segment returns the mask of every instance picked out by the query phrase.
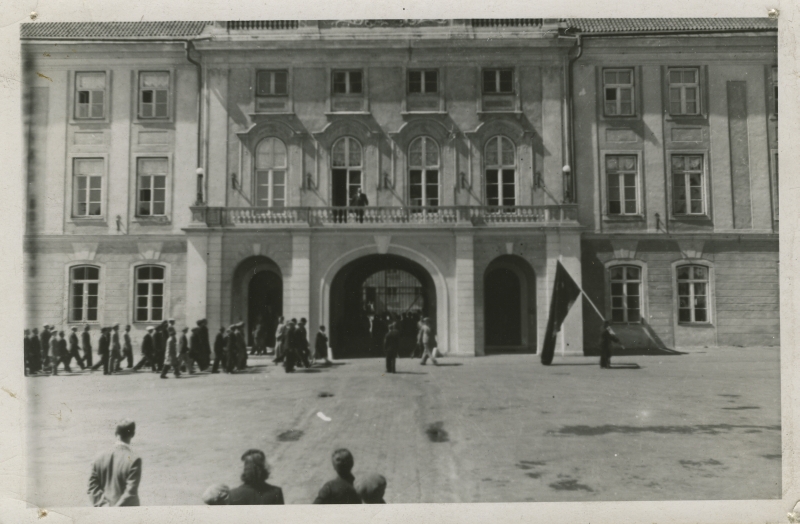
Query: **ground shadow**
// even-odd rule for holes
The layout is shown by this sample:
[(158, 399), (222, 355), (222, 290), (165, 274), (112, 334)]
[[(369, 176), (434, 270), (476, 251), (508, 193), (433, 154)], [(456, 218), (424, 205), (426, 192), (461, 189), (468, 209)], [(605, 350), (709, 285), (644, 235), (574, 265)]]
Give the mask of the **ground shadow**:
[[(666, 348), (624, 348), (614, 347), (612, 353), (612, 357), (619, 356), (658, 356), (685, 355), (689, 353)], [(600, 349), (598, 348), (584, 347), (584, 356), (600, 357)]]
[(398, 371), (393, 374), (401, 374), (420, 375), (426, 375), (429, 373), (423, 372), (403, 371)]
[(636, 363), (621, 363), (623, 364), (618, 364), (610, 365), (609, 368), (612, 369), (641, 369), (640, 365)]
[(462, 363), (438, 363), (437, 365), (440, 367), (450, 367), (461, 366), (464, 364)]
[(599, 364), (592, 362), (594, 363), (552, 363), (549, 365), (550, 367), (559, 366), (596, 366)]

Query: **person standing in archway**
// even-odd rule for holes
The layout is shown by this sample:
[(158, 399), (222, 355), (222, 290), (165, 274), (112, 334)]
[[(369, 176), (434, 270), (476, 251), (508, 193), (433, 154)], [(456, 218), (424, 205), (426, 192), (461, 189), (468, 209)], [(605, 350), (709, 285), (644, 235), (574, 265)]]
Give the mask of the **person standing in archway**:
[(434, 365), (438, 365), (433, 352), (435, 342), (435, 338), (430, 325), (430, 319), (426, 317), (421, 320), (421, 325), (418, 336), (418, 344), (421, 344), (423, 350), (423, 354), (421, 362), (421, 365), (425, 365), (427, 360), (429, 357)]
[(286, 328), (285, 319), (282, 315), (278, 320), (278, 324), (275, 335), (275, 356), (272, 362), (276, 364), (276, 365), (284, 360), (285, 356), (286, 338)]
[(400, 346), (400, 334), (396, 322), (392, 322), (384, 339), (383, 343), (386, 356), (386, 373), (396, 373), (396, 361)]

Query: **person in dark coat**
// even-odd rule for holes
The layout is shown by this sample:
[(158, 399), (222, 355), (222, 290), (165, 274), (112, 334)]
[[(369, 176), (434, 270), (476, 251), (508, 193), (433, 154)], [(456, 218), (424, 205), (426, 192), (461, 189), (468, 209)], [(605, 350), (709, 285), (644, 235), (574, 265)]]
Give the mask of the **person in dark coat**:
[(609, 321), (604, 321), (600, 339), (600, 350), (601, 354), (600, 363), (600, 367), (604, 369), (610, 369), (611, 349), (612, 343), (620, 344), (620, 340), (611, 328)]
[(31, 334), (30, 340), (31, 348), (31, 353), (34, 365), (33, 373), (37, 373), (41, 371), (43, 367), (43, 363), (41, 355), (42, 354), (40, 340), (37, 328), (33, 328)]
[(98, 353), (100, 360), (90, 369), (93, 371), (103, 367), (103, 375), (109, 375), (110, 339), (109, 333), (110, 328), (106, 327), (103, 327), (98, 341)]
[(226, 356), (226, 373), (234, 373), (236, 368), (237, 358), (237, 325), (233, 324), (229, 329), (227, 333)]
[(197, 362), (199, 368), (200, 366), (199, 362), (200, 356), (204, 351), (201, 331), (199, 326), (192, 329), (189, 339), (189, 348), (188, 355), (189, 359), (187, 365), (193, 372), (193, 363)]
[(50, 339), (52, 338), (52, 334), (50, 331), (50, 325), (45, 324), (42, 331), (40, 335), (40, 346), (42, 361), (45, 367), (49, 369), (50, 362), (49, 358), (50, 350)]
[(243, 471), (241, 478), (244, 484), (230, 490), (228, 500), (230, 505), (284, 505), (282, 489), (265, 482), (270, 472), (264, 453), (259, 450), (252, 449), (245, 452), (241, 458), (244, 464)]
[(299, 360), (305, 368), (309, 368), (311, 365), (309, 361), (309, 357), (310, 349), (306, 325), (307, 322), (305, 318), (301, 318), (297, 328), (297, 341), (296, 343)]
[(361, 499), (364, 504), (385, 504), (384, 497), (387, 483), (385, 478), (379, 474), (368, 474), (355, 482), (354, 486)]
[(149, 365), (153, 371), (155, 371), (154, 356), (154, 340), (153, 336), (154, 330), (154, 326), (148, 326), (145, 334), (143, 338), (141, 347), (142, 357), (138, 363), (133, 367), (134, 371), (137, 371), (143, 367)]
[(133, 351), (132, 347), (132, 343), (130, 335), (131, 326), (126, 324), (125, 330), (123, 334), (123, 338), (122, 357), (127, 360), (127, 368), (129, 369), (133, 367), (134, 363)]
[(210, 338), (207, 321), (206, 319), (200, 319), (197, 323), (200, 339), (200, 345), (196, 359), (201, 370), (204, 371), (210, 366), (211, 360), (211, 353)]
[(83, 333), (81, 335), (81, 342), (83, 353), (84, 362), (88, 368), (92, 368), (93, 364), (92, 346), (91, 339), (90, 331), (90, 327), (87, 323), (84, 327)]
[(350, 451), (344, 448), (335, 450), (332, 456), (332, 464), (337, 474), (337, 478), (327, 482), (322, 487), (313, 503), (316, 504), (361, 504), (362, 502), (360, 497), (353, 486), (354, 478), (351, 472), (354, 464), (354, 459)]
[(211, 373), (220, 373), (219, 369), (220, 365), (225, 366), (225, 347), (227, 342), (225, 338), (225, 327), (220, 327), (214, 343), (214, 355), (215, 357)]
[(117, 441), (115, 446), (110, 450), (98, 456), (93, 462), (89, 481), (88, 492), (92, 505), (96, 507), (113, 506), (140, 506), (138, 492), (142, 471), (142, 460), (130, 447), (131, 440), (135, 434), (135, 422), (126, 420), (116, 426)]
[(72, 327), (71, 332), (69, 338), (69, 348), (66, 362), (68, 366), (71, 361), (73, 357), (78, 364), (81, 370), (85, 369), (84, 363), (79, 351), (79, 339), (77, 333), (78, 327)]
[(275, 340), (276, 338), (275, 347), (275, 357), (272, 362), (276, 364), (283, 362), (285, 357), (285, 350), (287, 343), (286, 341), (287, 327), (285, 319), (282, 315), (278, 320), (278, 325), (276, 329)]
[(400, 347), (400, 334), (397, 327), (397, 324), (393, 322), (389, 327), (389, 330), (386, 335), (383, 342), (385, 354), (386, 354), (386, 369), (387, 373), (396, 373), (396, 361)]
[(369, 202), (367, 196), (363, 192), (360, 186), (357, 190), (356, 194), (351, 202), (351, 206), (356, 207), (356, 214), (359, 222), (363, 224), (364, 214), (364, 208), (368, 206)]
[(58, 337), (52, 337), (50, 340), (52, 374), (57, 376), (57, 368), (60, 363), (64, 363), (64, 370), (68, 372), (72, 371), (69, 365), (69, 353), (67, 341), (64, 337), (65, 335), (63, 331), (58, 331)]
[(171, 366), (173, 368), (174, 376), (179, 379), (180, 375), (180, 366), (177, 347), (178, 343), (176, 337), (176, 333), (174, 327), (168, 327), (167, 330), (168, 337), (166, 345), (167, 346), (166, 359), (161, 371), (160, 378), (167, 379), (167, 374)]
[(298, 358), (297, 351), (298, 344), (297, 337), (297, 324), (296, 319), (291, 319), (286, 327), (285, 335), (284, 358), (283, 364), (286, 373), (294, 372)]
[(121, 371), (120, 364), (122, 357), (121, 346), (119, 336), (119, 323), (113, 325), (110, 331), (111, 342), (110, 353), (109, 372), (113, 374), (116, 372)]
[(328, 337), (326, 333), (326, 329), (324, 325), (320, 326), (315, 338), (315, 360), (320, 359), (324, 360), (326, 364), (331, 364), (331, 362), (328, 358)]
[(247, 356), (248, 358), (245, 336), (245, 331), (244, 322), (240, 321), (237, 325), (236, 337), (237, 357), (237, 363), (238, 369), (243, 370), (247, 369)]
[(155, 347), (155, 362), (157, 371), (161, 371), (165, 362), (167, 345), (169, 325), (167, 321), (163, 321), (156, 329), (156, 332), (154, 337)]

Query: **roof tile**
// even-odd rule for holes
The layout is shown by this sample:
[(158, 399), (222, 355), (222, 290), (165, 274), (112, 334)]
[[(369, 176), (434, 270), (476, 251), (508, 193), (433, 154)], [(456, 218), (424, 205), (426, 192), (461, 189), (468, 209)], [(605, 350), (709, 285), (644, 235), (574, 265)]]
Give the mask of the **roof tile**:
[(613, 33), (642, 32), (703, 31), (730, 31), (753, 30), (777, 30), (777, 20), (766, 18), (571, 18), (566, 20), (568, 27), (575, 29), (583, 33), (590, 33), (609, 32)]
[(170, 21), (166, 22), (50, 22), (28, 23), (21, 24), (21, 38), (28, 39), (68, 38), (75, 39), (110, 38), (167, 38), (190, 37), (199, 35), (209, 23), (200, 21)]

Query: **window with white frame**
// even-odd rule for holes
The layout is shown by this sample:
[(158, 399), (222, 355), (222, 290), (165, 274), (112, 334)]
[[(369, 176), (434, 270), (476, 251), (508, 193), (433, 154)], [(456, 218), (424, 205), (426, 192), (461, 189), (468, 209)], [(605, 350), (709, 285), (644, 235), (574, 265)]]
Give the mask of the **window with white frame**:
[(611, 309), (611, 318), (612, 322), (629, 323), (641, 322), (641, 293), (642, 287), (641, 268), (633, 265), (621, 265), (608, 268), (608, 275), (610, 287)]
[(96, 322), (98, 318), (99, 276), (99, 268), (94, 266), (77, 266), (70, 269), (70, 295), (69, 318), (70, 322)]
[(669, 89), (669, 111), (671, 115), (696, 115), (700, 114), (700, 72), (698, 68), (670, 68), (668, 71)]
[(608, 190), (608, 214), (616, 216), (633, 215), (639, 215), (638, 180), (638, 157), (634, 155), (607, 155), (605, 159), (606, 175)]
[(285, 204), (285, 197), (287, 165), (287, 152), (286, 147), (282, 141), (273, 137), (267, 137), (259, 143), (256, 151), (255, 196), (256, 207), (283, 208)]
[(138, 181), (137, 204), (137, 216), (166, 216), (166, 184), (169, 167), (168, 157), (139, 157), (137, 161), (137, 177)]
[(257, 72), (257, 83), (256, 96), (288, 96), (288, 70), (263, 70)]
[(412, 141), (409, 147), (409, 164), (410, 204), (415, 207), (435, 207), (439, 205), (439, 181), (440, 161), (439, 148), (437, 144), (432, 138), (423, 136)]
[(515, 148), (511, 140), (503, 136), (498, 136), (490, 138), (485, 147), (485, 169), (487, 205), (492, 206), (516, 206), (516, 198)]
[(170, 83), (170, 72), (140, 72), (139, 77), (139, 117), (143, 119), (165, 119), (169, 117)]
[(102, 202), (102, 190), (104, 170), (104, 158), (74, 158), (73, 163), (73, 216), (87, 218), (102, 216), (103, 209)]
[(106, 91), (107, 85), (105, 72), (80, 72), (75, 74), (75, 119), (101, 119), (105, 118), (105, 111)]
[(672, 154), (671, 159), (673, 214), (677, 216), (700, 216), (706, 214), (705, 203), (704, 156), (695, 154)]
[(634, 115), (635, 111), (634, 102), (634, 70), (629, 68), (627, 69), (606, 69), (603, 71), (604, 93), (604, 114), (607, 116), (627, 116)]
[(484, 69), (482, 73), (482, 86), (484, 94), (510, 94), (514, 93), (514, 70), (510, 68), (505, 69)]
[(347, 206), (352, 203), (357, 195), (357, 190), (362, 187), (362, 146), (354, 137), (342, 137), (332, 146), (332, 169), (334, 197), (334, 206)]
[(705, 266), (689, 264), (676, 267), (676, 271), (678, 298), (678, 323), (709, 323), (709, 269)]
[(136, 322), (143, 322), (162, 321), (164, 316), (164, 302), (165, 270), (163, 266), (148, 265), (136, 267), (136, 281), (135, 285), (136, 295), (135, 300)]
[(334, 95), (362, 94), (363, 90), (363, 72), (360, 70), (350, 70), (348, 71), (333, 71), (332, 76), (332, 90)]
[(408, 94), (434, 94), (438, 93), (438, 71), (434, 70), (415, 70), (411, 71), (408, 71)]

